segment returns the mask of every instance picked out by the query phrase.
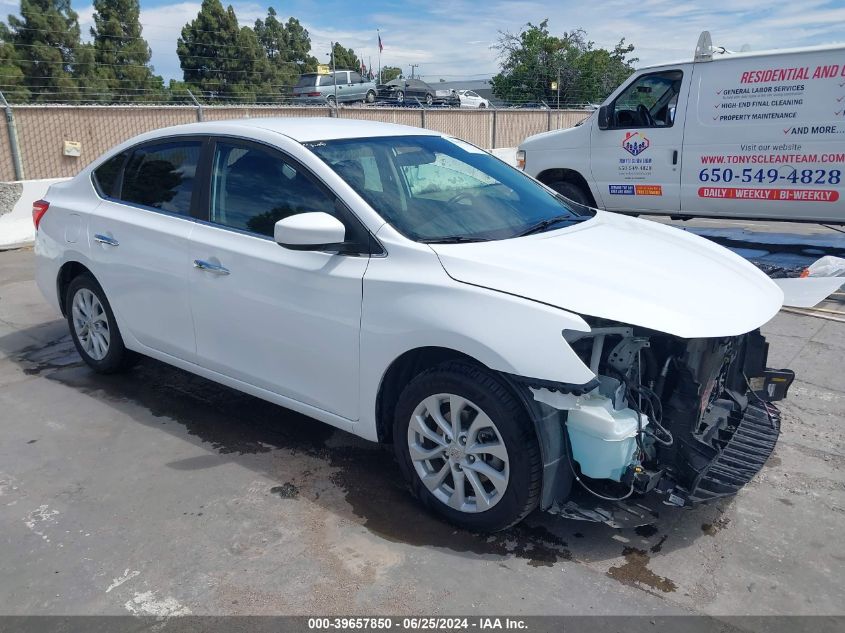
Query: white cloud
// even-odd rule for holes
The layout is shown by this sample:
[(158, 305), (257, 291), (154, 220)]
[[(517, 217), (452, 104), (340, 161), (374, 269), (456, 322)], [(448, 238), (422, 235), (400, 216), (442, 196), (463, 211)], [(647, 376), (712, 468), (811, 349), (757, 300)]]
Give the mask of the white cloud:
[[(583, 28), (598, 46), (611, 48), (623, 37), (635, 46), (641, 65), (691, 58), (700, 31), (711, 30), (714, 43), (735, 51), (748, 44), (753, 50), (845, 42), (845, 0), (803, 0), (799, 2), (774, 3), (769, 0), (709, 0), (705, 3), (679, 0), (606, 0), (591, 6), (580, 0), (562, 0), (553, 4), (538, 1), (492, 0), (482, 5), (474, 0), (407, 0), (395, 11), (382, 10), (368, 15), (364, 4), (352, 20), (347, 15), (332, 15), (316, 4), (298, 17), (311, 34), (313, 55), (326, 62), (331, 41), (339, 41), (376, 65), (378, 57), (376, 27), (380, 27), (385, 48), (381, 64), (401, 66), (407, 73), (409, 64), (419, 64), (419, 73), (430, 79), (489, 76), (498, 69), (496, 54), (492, 47), (501, 31), (517, 32), (526, 22), (538, 23), (547, 17), (553, 34)], [(168, 78), (182, 77), (176, 52), (176, 41), (184, 24), (195, 17), (200, 7), (200, 1), (187, 1), (142, 9), (141, 19), (156, 71)], [(234, 1), (233, 5), (242, 24), (250, 25), (267, 10), (260, 0)], [(93, 11), (90, 5), (78, 8), (83, 35), (87, 37)], [(13, 0), (0, 0), (0, 7), (13, 11), (17, 7)], [(336, 24), (361, 24), (361, 28), (338, 28)]]

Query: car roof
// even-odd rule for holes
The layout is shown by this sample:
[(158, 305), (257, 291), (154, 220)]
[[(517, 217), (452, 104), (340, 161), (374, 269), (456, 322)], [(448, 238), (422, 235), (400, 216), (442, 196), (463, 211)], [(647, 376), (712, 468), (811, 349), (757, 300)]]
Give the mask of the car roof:
[(267, 130), (281, 134), (301, 143), (326, 140), (377, 137), (419, 135), (442, 136), (438, 132), (422, 128), (383, 122), (326, 117), (260, 117), (188, 124), (165, 128), (141, 135), (131, 140), (127, 145), (168, 136), (194, 134), (225, 134), (248, 135), (249, 130)]

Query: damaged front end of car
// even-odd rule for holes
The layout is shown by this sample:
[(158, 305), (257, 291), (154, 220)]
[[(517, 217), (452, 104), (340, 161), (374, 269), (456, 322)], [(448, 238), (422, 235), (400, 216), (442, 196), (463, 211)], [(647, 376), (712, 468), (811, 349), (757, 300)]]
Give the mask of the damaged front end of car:
[(772, 403), (784, 398), (795, 376), (791, 370), (774, 370), (767, 367), (768, 345), (758, 329), (739, 336), (687, 339), (651, 330), (588, 317), (590, 332), (564, 331), (566, 341), (597, 377), (585, 386), (525, 381), (521, 386), (543, 433), (557, 424), (563, 429), (557, 444), (541, 437), (547, 455), (543, 503), (545, 510), (571, 518), (599, 521), (619, 527), (653, 522), (663, 506), (685, 507), (735, 494), (760, 470), (776, 446), (780, 428), (780, 413)]

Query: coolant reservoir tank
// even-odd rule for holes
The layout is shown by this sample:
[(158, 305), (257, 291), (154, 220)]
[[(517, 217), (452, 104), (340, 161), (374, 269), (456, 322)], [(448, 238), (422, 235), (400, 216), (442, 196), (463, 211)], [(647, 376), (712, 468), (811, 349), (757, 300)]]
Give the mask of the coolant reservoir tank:
[[(566, 424), (574, 458), (579, 464), (584, 475), (593, 478), (620, 481), (626, 467), (633, 462), (637, 450), (636, 437), (638, 425), (637, 413), (629, 408), (615, 410), (610, 399), (594, 392), (579, 399), (576, 407), (569, 410)], [(643, 428), (647, 425), (648, 419), (646, 415), (641, 415)]]

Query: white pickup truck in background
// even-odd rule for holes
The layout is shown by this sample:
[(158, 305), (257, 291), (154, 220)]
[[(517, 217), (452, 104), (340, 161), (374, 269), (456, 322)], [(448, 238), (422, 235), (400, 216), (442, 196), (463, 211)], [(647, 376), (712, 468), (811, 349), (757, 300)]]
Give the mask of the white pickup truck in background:
[(713, 48), (708, 32), (702, 33), (693, 61), (641, 68), (619, 87), (592, 116), (576, 127), (529, 137), (518, 147), (517, 163), (529, 174), (577, 202), (619, 212), (662, 214), (676, 216), (714, 217), (845, 223), (845, 46), (735, 53)]

